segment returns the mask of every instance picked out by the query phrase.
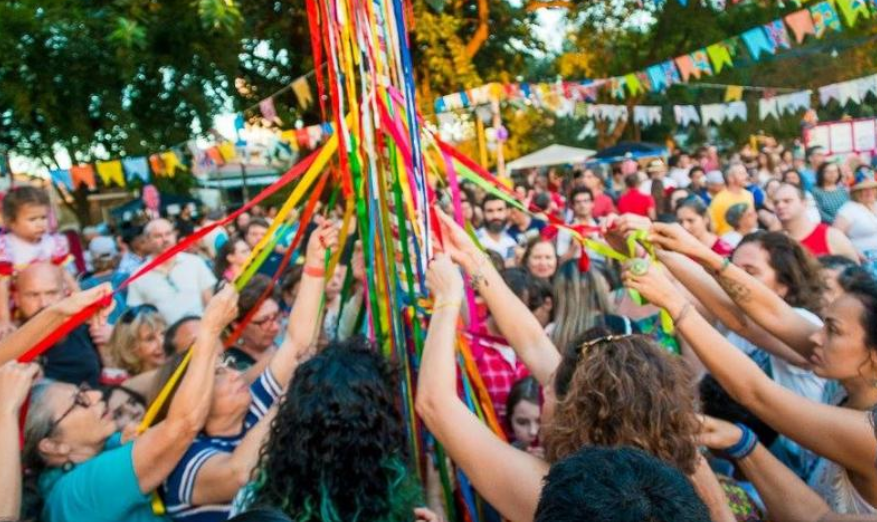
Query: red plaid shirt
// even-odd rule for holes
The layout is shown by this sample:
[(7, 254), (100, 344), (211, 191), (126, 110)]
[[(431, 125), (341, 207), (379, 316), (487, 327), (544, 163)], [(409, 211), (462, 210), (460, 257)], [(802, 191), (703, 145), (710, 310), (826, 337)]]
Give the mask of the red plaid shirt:
[(510, 363), (503, 354), (501, 350), (512, 351), (504, 339), (484, 334), (471, 335), (471, 349), (472, 355), (491, 400), (498, 419), (503, 428), (507, 431), (506, 414), (506, 402), (512, 386), (517, 381), (530, 375), (529, 371), (517, 357), (512, 353), (514, 362)]

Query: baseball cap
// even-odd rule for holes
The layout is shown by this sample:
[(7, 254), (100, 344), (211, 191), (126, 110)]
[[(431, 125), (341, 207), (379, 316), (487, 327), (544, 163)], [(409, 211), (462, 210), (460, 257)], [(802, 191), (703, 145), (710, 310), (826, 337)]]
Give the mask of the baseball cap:
[(91, 240), (88, 249), (94, 259), (101, 258), (112, 257), (116, 255), (117, 251), (115, 243), (112, 238), (105, 236), (98, 236)]
[(713, 170), (706, 174), (706, 183), (711, 184), (724, 184), (725, 182), (724, 176), (721, 172), (717, 170)]

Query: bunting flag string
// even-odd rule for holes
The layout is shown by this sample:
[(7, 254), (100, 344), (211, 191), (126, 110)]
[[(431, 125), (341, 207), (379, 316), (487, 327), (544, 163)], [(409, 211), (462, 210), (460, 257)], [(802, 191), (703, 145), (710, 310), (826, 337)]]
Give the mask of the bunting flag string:
[[(721, 41), (662, 62), (647, 66), (641, 71), (628, 72), (618, 76), (583, 82), (561, 82), (560, 94), (577, 102), (594, 102), (599, 89), (606, 89), (611, 97), (618, 99), (650, 92), (660, 93), (675, 85), (683, 84), (733, 68), (739, 55), (738, 47), (744, 48), (751, 59), (756, 62), (792, 47), (792, 33), (795, 43), (802, 44), (807, 36), (822, 38), (827, 32), (844, 30), (836, 5), (848, 27), (853, 27), (859, 19), (873, 19), (877, 3), (864, 0), (825, 0)], [(441, 97), (435, 101), (435, 113), (475, 106), (483, 97), (472, 96), (476, 91), (490, 92), (489, 101), (523, 101), (540, 105), (540, 96), (533, 94), (547, 90), (553, 93), (559, 92), (555, 84), (491, 84)]]

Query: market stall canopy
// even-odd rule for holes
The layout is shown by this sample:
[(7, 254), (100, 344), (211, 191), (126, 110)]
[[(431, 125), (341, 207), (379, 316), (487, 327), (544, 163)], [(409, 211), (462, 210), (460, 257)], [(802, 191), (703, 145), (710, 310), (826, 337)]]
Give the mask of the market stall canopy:
[(616, 145), (603, 149), (593, 155), (590, 161), (600, 163), (620, 162), (629, 157), (635, 160), (645, 158), (663, 156), (667, 154), (667, 149), (661, 146), (654, 144), (642, 142), (621, 142)]
[(506, 164), (506, 168), (510, 170), (519, 170), (538, 167), (569, 164), (580, 164), (585, 162), (589, 158), (594, 155), (595, 151), (591, 150), (555, 144), (527, 155), (518, 158)]

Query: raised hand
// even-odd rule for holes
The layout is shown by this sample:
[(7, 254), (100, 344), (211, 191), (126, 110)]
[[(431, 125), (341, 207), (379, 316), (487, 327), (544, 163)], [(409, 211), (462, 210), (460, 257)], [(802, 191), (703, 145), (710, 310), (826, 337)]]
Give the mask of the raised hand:
[(93, 316), (92, 320), (98, 323), (106, 323), (108, 317), (114, 307), (115, 303), (110, 297), (113, 292), (111, 283), (104, 283), (84, 291), (76, 292), (65, 298), (53, 306), (54, 310), (66, 316), (72, 316), (79, 312), (93, 303), (102, 299), (106, 300), (105, 306), (102, 306), (98, 313)]
[(688, 232), (679, 224), (654, 223), (651, 227), (648, 239), (658, 247), (688, 256), (700, 262), (708, 258), (712, 251)]
[(661, 268), (645, 259), (638, 258), (626, 263), (622, 275), (622, 280), (625, 286), (638, 292), (651, 303), (657, 306), (668, 309), (682, 297), (673, 284)]
[(743, 433), (740, 427), (732, 423), (705, 415), (701, 417), (702, 424), (701, 431), (697, 437), (698, 444), (714, 450), (724, 450), (733, 446), (741, 439)]
[(24, 364), (13, 361), (0, 366), (0, 409), (5, 413), (17, 415), (29, 392), (34, 380), (39, 373), (39, 366), (36, 364)]
[(231, 322), (237, 318), (238, 312), (238, 293), (232, 284), (226, 284), (208, 302), (201, 320), (202, 328), (213, 333), (221, 333)]
[(449, 216), (436, 207), (436, 213), (438, 217), (443, 240), (443, 249), (451, 258), (455, 262), (459, 264), (469, 272), (479, 264), (479, 260), (483, 255), (477, 246), (462, 227), (461, 227)]
[(338, 248), (339, 238), (339, 227), (328, 220), (323, 220), (312, 233), (309, 239), (306, 252), (306, 265), (322, 268), (324, 268), (326, 252), (328, 250), (332, 256)]
[(442, 518), (431, 510), (427, 508), (415, 508), (414, 510), (415, 518), (416, 522), (442, 522)]
[(438, 254), (430, 264), (426, 275), (427, 287), (433, 295), (436, 302), (449, 302), (462, 301), (464, 290), (463, 280), (458, 267), (454, 264), (449, 256), (445, 254)]

